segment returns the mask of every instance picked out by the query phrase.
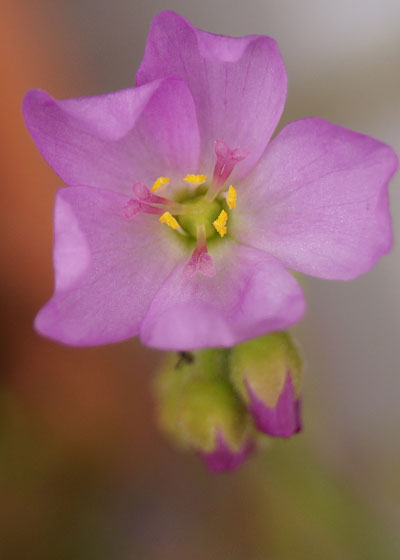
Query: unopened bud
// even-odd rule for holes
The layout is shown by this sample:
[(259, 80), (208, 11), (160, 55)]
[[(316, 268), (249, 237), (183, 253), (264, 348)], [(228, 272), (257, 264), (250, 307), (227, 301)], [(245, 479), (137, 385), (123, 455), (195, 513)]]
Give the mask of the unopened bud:
[(215, 472), (231, 470), (239, 466), (253, 449), (253, 442), (250, 435), (251, 423), (245, 406), (231, 384), (229, 377), (229, 367), (226, 350), (204, 350), (191, 354), (184, 353), (178, 361), (175, 354), (159, 373), (156, 386), (157, 390), (159, 417), (161, 426), (173, 439), (183, 446), (195, 450), (202, 456), (210, 470)]
[(249, 341), (239, 345), (232, 349), (231, 367), (231, 379), (237, 390), (247, 404), (249, 410), (253, 416), (256, 427), (261, 431), (271, 436), (287, 438), (302, 429), (300, 414), (301, 403), (300, 394), (302, 371), (302, 361), (298, 350), (287, 332), (278, 332)]

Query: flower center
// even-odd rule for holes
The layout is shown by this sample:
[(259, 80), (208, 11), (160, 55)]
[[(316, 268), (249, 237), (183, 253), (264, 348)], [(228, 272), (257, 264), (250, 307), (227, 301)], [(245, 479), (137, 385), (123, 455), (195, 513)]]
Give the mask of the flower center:
[(125, 217), (130, 219), (141, 213), (158, 214), (160, 223), (168, 226), (181, 235), (196, 242), (192, 256), (184, 268), (185, 276), (191, 276), (197, 272), (210, 276), (215, 275), (215, 268), (211, 257), (207, 251), (207, 241), (218, 236), (222, 238), (228, 233), (228, 226), (229, 212), (236, 207), (237, 194), (233, 184), (226, 188), (225, 184), (235, 165), (249, 154), (237, 148), (232, 150), (222, 140), (216, 140), (215, 145), (216, 162), (212, 181), (208, 181), (205, 175), (187, 174), (180, 185), (171, 185), (169, 177), (160, 177), (156, 179), (151, 188), (139, 182), (132, 185), (132, 191), (135, 198), (130, 199), (124, 208)]
[(216, 220), (223, 208), (223, 199), (217, 198), (211, 201), (206, 198), (209, 189), (202, 192), (202, 189), (196, 189), (194, 195), (190, 194), (187, 198), (183, 198), (180, 203), (184, 206), (181, 214), (177, 216), (178, 221), (184, 231), (191, 238), (197, 239), (197, 234), (199, 226), (204, 226), (206, 239), (213, 238), (218, 234), (212, 223)]

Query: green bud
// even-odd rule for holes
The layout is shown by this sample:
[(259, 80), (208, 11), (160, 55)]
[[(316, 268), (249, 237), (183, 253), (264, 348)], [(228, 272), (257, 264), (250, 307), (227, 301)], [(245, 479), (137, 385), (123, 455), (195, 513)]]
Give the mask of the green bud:
[(189, 355), (185, 355), (179, 359), (174, 355), (170, 356), (158, 374), (156, 388), (160, 424), (162, 429), (179, 444), (187, 448), (192, 448), (202, 455), (211, 470), (217, 471), (235, 468), (248, 454), (251, 447), (249, 433), (251, 423), (246, 407), (235, 391), (229, 378), (229, 351), (217, 349), (199, 351)]
[(231, 379), (236, 389), (246, 403), (259, 430), (271, 436), (289, 437), (293, 434), (301, 430), (300, 411), (300, 393), (302, 377), (302, 361), (298, 350), (289, 334), (285, 332), (277, 332), (240, 344), (232, 349), (231, 362)]

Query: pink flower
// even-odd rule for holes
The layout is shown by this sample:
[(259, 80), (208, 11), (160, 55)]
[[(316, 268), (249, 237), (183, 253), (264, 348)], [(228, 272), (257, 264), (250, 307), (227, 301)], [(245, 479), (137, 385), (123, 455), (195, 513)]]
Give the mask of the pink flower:
[(104, 344), (138, 335), (145, 344), (163, 349), (192, 349), (210, 346), (231, 346), (241, 341), (290, 326), (301, 318), (305, 306), (301, 289), (288, 269), (327, 279), (349, 280), (369, 270), (392, 244), (387, 185), (397, 166), (397, 159), (390, 146), (314, 117), (289, 124), (269, 143), (285, 103), (287, 79), (284, 64), (274, 40), (260, 36), (235, 38), (213, 35), (197, 29), (177, 14), (163, 11), (153, 22), (137, 79), (138, 87), (95, 97), (57, 101), (42, 91), (29, 91), (24, 102), (24, 114), (28, 128), (45, 159), (69, 186), (58, 191), (55, 207), (55, 293), (36, 318), (36, 329), (44, 335), (70, 345)]

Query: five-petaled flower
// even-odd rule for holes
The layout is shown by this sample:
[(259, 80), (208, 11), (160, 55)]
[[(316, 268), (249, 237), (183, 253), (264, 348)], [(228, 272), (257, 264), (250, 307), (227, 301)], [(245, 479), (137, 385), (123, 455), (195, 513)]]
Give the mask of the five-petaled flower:
[(23, 106), (27, 126), (45, 159), (69, 186), (58, 191), (55, 207), (55, 294), (37, 315), (36, 328), (45, 335), (70, 345), (103, 344), (138, 335), (145, 344), (163, 349), (192, 349), (210, 346), (231, 346), (244, 340), (287, 327), (299, 320), (305, 307), (302, 291), (288, 269), (323, 278), (349, 280), (369, 270), (392, 245), (387, 186), (397, 166), (397, 158), (388, 145), (317, 118), (309, 118), (289, 124), (270, 142), (285, 102), (287, 82), (284, 64), (274, 40), (261, 36), (234, 38), (214, 35), (195, 28), (176, 13), (166, 12), (157, 15), (151, 27), (144, 58), (137, 75), (137, 87), (95, 97), (57, 101), (38, 89), (28, 93)]

